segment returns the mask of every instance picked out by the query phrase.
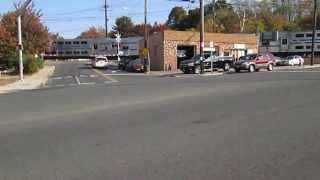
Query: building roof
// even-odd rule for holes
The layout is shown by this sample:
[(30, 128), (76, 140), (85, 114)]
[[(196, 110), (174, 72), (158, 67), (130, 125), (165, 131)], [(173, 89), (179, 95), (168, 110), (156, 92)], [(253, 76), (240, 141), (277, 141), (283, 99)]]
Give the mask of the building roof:
[[(257, 39), (258, 39), (257, 35), (253, 34), (246, 34), (238, 33), (234, 34), (216, 33), (205, 33), (205, 42), (209, 42), (212, 41), (215, 43), (220, 43), (241, 44), (257, 44)], [(188, 41), (199, 42), (200, 37), (200, 33), (199, 32), (185, 31), (179, 31), (165, 30), (164, 33), (164, 40), (179, 41)]]

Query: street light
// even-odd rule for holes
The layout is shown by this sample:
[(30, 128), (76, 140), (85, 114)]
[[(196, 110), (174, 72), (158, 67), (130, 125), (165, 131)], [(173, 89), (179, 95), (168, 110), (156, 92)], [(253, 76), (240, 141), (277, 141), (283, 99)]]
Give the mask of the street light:
[(17, 16), (18, 32), (18, 42), (19, 58), (19, 68), (20, 76), (20, 80), (23, 81), (23, 67), (23, 49), (22, 36), (21, 21), (21, 17), (32, 0), (27, 0), (22, 5), (16, 12), (18, 17)]

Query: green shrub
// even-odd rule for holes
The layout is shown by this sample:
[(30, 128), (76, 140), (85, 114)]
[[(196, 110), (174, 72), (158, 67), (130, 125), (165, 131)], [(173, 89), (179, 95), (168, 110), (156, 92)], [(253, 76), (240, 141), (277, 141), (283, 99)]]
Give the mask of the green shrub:
[[(23, 57), (24, 73), (29, 74), (35, 73), (36, 72), (44, 67), (44, 60), (43, 60), (40, 58), (36, 58), (32, 55), (28, 54), (24, 54)], [(17, 54), (18, 53), (12, 53), (6, 58), (9, 68), (15, 68), (18, 74), (19, 68), (19, 58)]]
[(28, 74), (31, 74), (37, 72), (39, 68), (38, 69), (38, 64), (36, 59), (31, 55), (26, 55), (24, 58), (24, 72)]
[(40, 58), (36, 58), (36, 62), (39, 69), (42, 69), (44, 66), (44, 60)]

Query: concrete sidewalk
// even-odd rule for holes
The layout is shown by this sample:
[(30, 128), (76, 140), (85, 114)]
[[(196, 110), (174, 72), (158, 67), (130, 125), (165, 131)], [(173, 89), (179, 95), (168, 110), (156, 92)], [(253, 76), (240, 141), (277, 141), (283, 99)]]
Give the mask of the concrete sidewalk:
[(24, 81), (17, 81), (11, 84), (10, 84), (0, 87), (0, 94), (13, 92), (21, 90), (28, 90), (35, 89), (39, 87), (44, 85), (48, 80), (48, 79), (53, 73), (55, 69), (55, 66), (50, 66), (46, 65), (45, 67), (38, 72), (34, 74), (29, 76), (25, 76)]
[(274, 70), (292, 70), (307, 69), (320, 68), (320, 64), (318, 64), (311, 66), (312, 65), (297, 66), (280, 66), (274, 67)]

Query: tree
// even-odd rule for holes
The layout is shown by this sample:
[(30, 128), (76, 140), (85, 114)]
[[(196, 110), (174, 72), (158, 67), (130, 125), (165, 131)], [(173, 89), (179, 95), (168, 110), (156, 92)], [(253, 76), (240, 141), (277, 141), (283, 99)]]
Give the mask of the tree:
[(81, 35), (77, 38), (98, 38), (105, 37), (105, 29), (101, 28), (91, 27), (89, 29), (81, 33)]
[[(30, 6), (22, 16), (22, 29), (23, 29), (22, 33), (24, 52), (28, 54), (38, 54), (47, 50), (52, 44), (51, 35), (47, 27), (43, 25), (40, 19), (42, 15), (41, 11), (35, 9), (34, 6)], [(17, 35), (17, 21), (16, 23), (17, 16), (15, 12), (8, 12), (1, 17), (0, 24), (0, 56), (2, 60), (6, 59), (7, 61), (12, 56), (16, 55)]]
[(168, 17), (167, 24), (171, 29), (182, 30), (185, 28), (184, 21), (188, 15), (187, 14), (183, 7), (174, 7), (171, 11)]
[(113, 28), (113, 33), (116, 34), (114, 33), (119, 33), (123, 36), (121, 37), (129, 37), (133, 35), (134, 24), (131, 19), (131, 18), (126, 16), (122, 16), (122, 17), (116, 19), (116, 24)]

